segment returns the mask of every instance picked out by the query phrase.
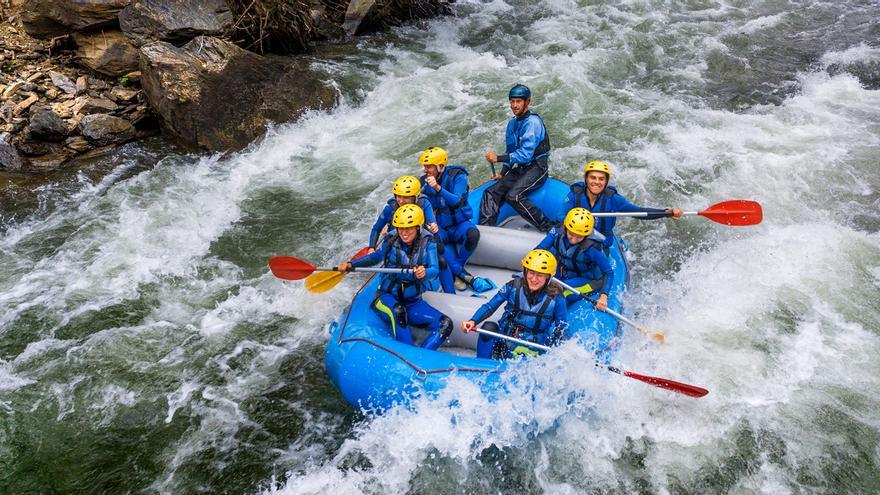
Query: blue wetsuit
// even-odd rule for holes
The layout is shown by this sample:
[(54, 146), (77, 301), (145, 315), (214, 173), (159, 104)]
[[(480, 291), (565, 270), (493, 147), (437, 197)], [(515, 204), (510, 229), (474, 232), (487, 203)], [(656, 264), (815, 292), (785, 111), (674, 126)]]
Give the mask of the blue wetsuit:
[(539, 188), (546, 181), (548, 174), (548, 161), (550, 150), (549, 136), (542, 120), (538, 115), (528, 111), (521, 117), (512, 117), (508, 123), (505, 133), (506, 152), (498, 157), (498, 163), (504, 163), (500, 180), (485, 190), (480, 207), (479, 223), (483, 225), (495, 225), (503, 202), (507, 201), (517, 213), (541, 231), (546, 232), (552, 227), (551, 222), (536, 205), (528, 199), (528, 195)]
[[(558, 224), (563, 221), (566, 215), (572, 208), (583, 207), (594, 213), (607, 212), (637, 212), (658, 213), (658, 215), (650, 215), (646, 217), (636, 217), (645, 220), (664, 218), (669, 216), (664, 209), (640, 207), (630, 202), (618, 193), (614, 186), (608, 185), (598, 198), (595, 204), (591, 205), (587, 197), (585, 183), (580, 181), (570, 185), (570, 190), (564, 201), (563, 206), (556, 220)], [(605, 236), (604, 246), (608, 247), (612, 246), (614, 241), (614, 233), (613, 229), (616, 223), (616, 217), (596, 217), (595, 229)]]
[[(503, 314), (497, 325), (491, 322), (481, 325), (487, 329), (544, 345), (557, 345), (560, 341), (569, 338), (567, 321), (568, 315), (567, 306), (561, 296), (549, 296), (544, 288), (534, 293), (528, 291), (525, 281), (520, 277), (515, 277), (501, 288), (488, 302), (481, 306), (471, 318), (478, 326), (498, 309), (502, 303), (506, 303)], [(540, 353), (531, 348), (481, 334), (477, 346), (477, 357), (500, 359), (522, 354), (531, 355)]]
[[(438, 192), (425, 182), (427, 175), (421, 176), (422, 191), (428, 198), (435, 209), (434, 213), (439, 227), (439, 236), (445, 247), (444, 254), (451, 275), (456, 276), (461, 275), (465, 265), (479, 243), (479, 230), (472, 221), (473, 212), (467, 201), (469, 189), (467, 172), (462, 166), (446, 166), (437, 181), (441, 188)], [(444, 284), (444, 291), (449, 292), (446, 288), (442, 273), (440, 282)]]
[[(551, 252), (556, 258), (558, 262), (557, 277), (564, 282), (575, 288), (582, 294), (590, 294), (595, 293), (608, 294), (608, 288), (612, 286), (614, 274), (610, 263), (602, 248), (602, 244), (594, 239), (586, 238), (578, 244), (572, 244), (568, 239), (563, 226), (551, 230), (535, 249), (544, 249)], [(573, 303), (581, 299), (578, 295), (567, 290), (564, 293), (567, 303)]]
[(377, 296), (372, 306), (377, 315), (391, 325), (392, 333), (396, 339), (404, 343), (413, 344), (412, 335), (408, 325), (426, 326), (431, 333), (421, 346), (433, 350), (439, 348), (452, 331), (452, 320), (424, 301), (421, 296), (427, 289), (427, 281), (438, 275), (438, 261), (437, 248), (430, 233), (421, 232), (411, 245), (405, 244), (395, 232), (387, 236), (384, 243), (374, 252), (351, 262), (353, 267), (373, 266), (382, 262), (388, 268), (414, 268), (422, 264), (426, 270), (426, 276), (420, 281), (413, 273), (393, 274), (382, 274)]

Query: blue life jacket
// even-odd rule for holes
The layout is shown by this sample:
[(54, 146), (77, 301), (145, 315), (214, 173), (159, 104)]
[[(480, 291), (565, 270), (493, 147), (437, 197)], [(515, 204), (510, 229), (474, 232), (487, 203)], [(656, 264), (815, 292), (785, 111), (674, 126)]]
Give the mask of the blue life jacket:
[[(436, 201), (432, 199), (435, 216), (439, 226), (444, 229), (449, 229), (463, 222), (471, 220), (473, 215), (473, 211), (468, 202), (468, 197), (469, 187), (456, 204), (449, 204), (441, 194), (435, 195)], [(444, 170), (440, 177), (439, 183), (442, 189), (452, 192), (456, 176), (460, 174), (468, 176), (468, 172), (462, 166), (447, 166)], [(421, 177), (423, 185), (425, 176)]]
[[(586, 186), (584, 182), (577, 182), (570, 185), (571, 192), (575, 194), (575, 207), (582, 207), (587, 209), (594, 213), (609, 212), (609, 199), (617, 193), (616, 187), (607, 184), (604, 191), (600, 194), (594, 207), (591, 208), (588, 200), (586, 196)], [(616, 217), (595, 217), (595, 229), (609, 238), (616, 222)]]
[(564, 229), (561, 233), (557, 232), (553, 245), (554, 253), (559, 264), (560, 277), (565, 279), (577, 277), (581, 277), (596, 278), (596, 265), (590, 258), (589, 253), (589, 249), (595, 249), (602, 250), (602, 244), (591, 238), (586, 238), (578, 244), (570, 244), (567, 240)]
[(515, 289), (507, 299), (503, 315), (499, 321), (500, 327), (509, 335), (541, 343), (548, 341), (554, 326), (555, 305), (557, 304), (557, 297), (550, 297), (544, 289), (535, 304), (530, 304), (526, 295), (526, 290), (523, 286), (524, 282), (522, 278), (515, 278), (507, 283)]
[[(414, 268), (420, 265), (424, 264), (427, 253), (428, 245), (434, 238), (430, 233), (422, 231), (419, 238), (411, 245), (403, 243), (396, 231), (386, 236), (385, 243), (390, 247), (385, 251), (384, 266), (390, 268)], [(400, 301), (413, 301), (419, 298), (428, 289), (421, 280), (407, 280), (401, 279), (392, 274), (383, 274), (379, 287), (379, 291), (393, 295)]]

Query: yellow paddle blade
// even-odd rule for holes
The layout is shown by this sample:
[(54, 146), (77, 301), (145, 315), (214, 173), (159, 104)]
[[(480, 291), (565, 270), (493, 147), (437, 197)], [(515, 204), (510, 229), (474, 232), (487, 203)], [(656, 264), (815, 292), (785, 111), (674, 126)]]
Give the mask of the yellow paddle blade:
[(663, 343), (665, 339), (665, 335), (661, 332), (657, 332), (643, 327), (637, 327), (640, 332), (650, 336), (660, 343)]
[(340, 283), (346, 274), (344, 272), (330, 271), (325, 272), (318, 272), (307, 277), (304, 285), (307, 290), (313, 293), (323, 293), (330, 290)]

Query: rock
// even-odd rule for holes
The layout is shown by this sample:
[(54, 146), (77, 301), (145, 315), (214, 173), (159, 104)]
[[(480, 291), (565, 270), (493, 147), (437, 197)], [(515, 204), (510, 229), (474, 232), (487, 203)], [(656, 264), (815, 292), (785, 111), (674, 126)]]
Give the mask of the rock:
[(77, 101), (78, 100), (68, 100), (53, 104), (50, 108), (62, 118), (70, 118), (73, 114), (73, 108)]
[(110, 85), (100, 79), (90, 78), (88, 80), (89, 87), (96, 90), (102, 91), (110, 88)]
[(121, 79), (125, 80), (127, 85), (129, 86), (133, 84), (140, 84), (142, 78), (142, 74), (140, 70), (137, 70), (124, 75)]
[(151, 106), (160, 115), (165, 129), (186, 143), (207, 150), (240, 149), (264, 133), (268, 122), (288, 122), (294, 120), (309, 108), (329, 108), (336, 100), (335, 90), (310, 73), (306, 62), (299, 60), (268, 58), (246, 51), (228, 42), (216, 38), (199, 37), (180, 48), (164, 42), (149, 43), (141, 48), (141, 68), (144, 92)]
[(138, 68), (138, 49), (130, 43), (127, 37), (120, 31), (112, 30), (94, 33), (77, 33), (73, 37), (77, 47), (76, 53), (80, 62), (92, 69), (106, 75), (116, 77), (120, 76)]
[(23, 81), (17, 81), (5, 89), (2, 94), (2, 98), (6, 99), (11, 97), (20, 89), (24, 86), (25, 82)]
[(35, 112), (31, 117), (28, 129), (31, 136), (49, 141), (61, 141), (67, 136), (67, 128), (61, 117), (50, 109), (44, 108)]
[(22, 23), (27, 33), (33, 37), (47, 39), (77, 31), (114, 24), (117, 20), (118, 14), (132, 0), (28, 0), (28, 6), (22, 9)]
[(70, 95), (75, 95), (77, 90), (75, 83), (65, 76), (57, 72), (53, 71), (49, 71), (49, 75), (51, 79), (53, 84), (59, 89)]
[(136, 134), (134, 127), (127, 121), (123, 119), (105, 114), (96, 114), (83, 117), (79, 124), (80, 133), (96, 146), (104, 146), (113, 143), (122, 143), (130, 140), (134, 138)]
[(39, 96), (32, 94), (27, 98), (16, 105), (15, 109), (13, 111), (13, 115), (19, 115), (31, 106), (31, 105), (39, 100)]
[(64, 141), (64, 145), (69, 149), (77, 153), (81, 153), (89, 150), (93, 148), (87, 139), (81, 136), (73, 136)]
[(43, 155), (34, 157), (29, 157), (28, 171), (44, 173), (59, 169), (66, 162), (72, 157), (62, 149), (58, 152)]
[(120, 87), (114, 87), (110, 92), (111, 96), (116, 99), (117, 102), (129, 102), (135, 99), (140, 91), (127, 89)]
[(86, 76), (79, 76), (76, 81), (76, 95), (78, 96), (84, 94), (89, 88), (88, 82)]
[(189, 0), (134, 0), (131, 4), (123, 9), (119, 15), (120, 27), (138, 48), (149, 42), (159, 40), (179, 44), (200, 35), (219, 35), (232, 26), (233, 16), (224, 0), (204, 0), (196, 2)]
[(25, 163), (15, 145), (12, 142), (12, 135), (7, 132), (2, 132), (0, 135), (0, 166), (8, 170), (15, 171), (19, 171)]
[(49, 99), (56, 99), (59, 93), (57, 89), (53, 87), (54, 88), (47, 88), (45, 94), (45, 96)]
[(108, 113), (117, 110), (118, 106), (112, 101), (106, 98), (100, 97), (83, 96), (78, 98), (72, 109), (75, 114), (87, 115), (99, 113)]
[(27, 77), (26, 82), (31, 83), (36, 81), (45, 77), (45, 74), (41, 72), (37, 72)]
[(348, 36), (353, 36), (357, 31), (365, 17), (368, 15), (376, 3), (376, 0), (350, 0), (345, 15), (343, 24), (343, 28)]

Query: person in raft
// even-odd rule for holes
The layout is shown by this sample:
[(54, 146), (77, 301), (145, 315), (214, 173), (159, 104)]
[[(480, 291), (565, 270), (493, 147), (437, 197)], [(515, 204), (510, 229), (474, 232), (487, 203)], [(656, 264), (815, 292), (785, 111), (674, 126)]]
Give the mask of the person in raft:
[(425, 228), (431, 233), (436, 235), (439, 229), (435, 219), (433, 206), (426, 196), (420, 195), (421, 187), (419, 179), (413, 176), (402, 176), (395, 181), (392, 186), (392, 197), (380, 213), (371, 230), (369, 244), (370, 250), (374, 251), (385, 231), (389, 233), (393, 229), (392, 222), (394, 214), (400, 206), (407, 204), (416, 204), (423, 210), (425, 217)]
[(431, 333), (422, 344), (423, 348), (435, 350), (445, 342), (453, 328), (452, 320), (422, 300), (422, 294), (426, 289), (426, 282), (439, 274), (437, 248), (430, 233), (422, 230), (425, 219), (421, 208), (413, 203), (398, 207), (394, 214), (392, 224), (396, 231), (388, 235), (382, 245), (374, 252), (351, 261), (340, 263), (337, 269), (342, 272), (350, 271), (354, 267), (372, 266), (383, 262), (386, 267), (412, 269), (410, 273), (382, 274), (377, 296), (371, 306), (378, 316), (391, 325), (392, 333), (397, 340), (412, 345), (413, 340), (409, 325), (425, 326)]
[(538, 207), (527, 198), (529, 194), (541, 187), (548, 177), (548, 160), (551, 148), (548, 134), (541, 117), (529, 110), (531, 92), (528, 87), (518, 83), (509, 92), (509, 103), (513, 116), (507, 124), (505, 135), (506, 149), (505, 154), (499, 156), (492, 150), (486, 151), (485, 158), (492, 164), (503, 163), (502, 171), (493, 175), (491, 179), (499, 181), (486, 189), (481, 202), (479, 224), (484, 225), (496, 225), (500, 209), (504, 201), (508, 202), (516, 212), (541, 232), (548, 232), (552, 226), (552, 219), (548, 219)]
[(589, 237), (594, 228), (594, 218), (587, 209), (578, 207), (570, 210), (563, 221), (562, 226), (552, 229), (535, 249), (544, 249), (552, 253), (558, 261), (558, 269), (556, 277), (578, 290), (578, 294), (565, 289), (563, 295), (569, 305), (580, 300), (580, 294), (589, 295), (600, 293), (594, 308), (604, 312), (607, 308), (608, 289), (612, 284), (614, 274), (610, 263), (602, 248), (601, 242)]
[[(638, 212), (655, 213), (646, 217), (636, 217), (642, 219), (656, 219), (670, 217), (677, 220), (683, 215), (683, 211), (678, 208), (657, 209), (640, 207), (630, 202), (624, 197), (618, 193), (616, 188), (609, 184), (611, 172), (609, 165), (602, 161), (591, 161), (584, 167), (584, 182), (578, 182), (571, 184), (569, 192), (564, 201), (563, 207), (560, 211), (560, 217), (564, 217), (573, 207), (584, 207), (593, 213), (620, 212)], [(610, 247), (614, 241), (614, 233), (613, 229), (616, 223), (616, 217), (597, 217), (595, 229), (604, 236), (604, 247)], [(557, 218), (557, 223), (562, 219)]]
[[(516, 276), (499, 290), (492, 299), (477, 310), (470, 320), (463, 322), (461, 327), (464, 332), (474, 331), (477, 325), (483, 323), (483, 328), (518, 338), (544, 345), (556, 345), (563, 340), (570, 337), (567, 333), (567, 306), (557, 287), (549, 285), (550, 277), (557, 272), (557, 262), (553, 254), (545, 250), (537, 249), (529, 252), (522, 261), (523, 272), (521, 277)], [(510, 344), (505, 340), (481, 334), (477, 344), (477, 357), (499, 359), (506, 359), (516, 356), (540, 354), (540, 352), (522, 345)], [(506, 303), (503, 314), (498, 324), (491, 322), (482, 323), (497, 310), (502, 303)]]
[[(472, 220), (473, 212), (468, 203), (468, 172), (461, 166), (448, 166), (448, 153), (441, 147), (429, 147), (420, 154), (418, 161), (425, 173), (420, 179), (422, 183), (424, 192), (434, 207), (437, 221), (439, 225), (439, 237), (444, 246), (444, 255), (450, 274), (460, 280), (462, 285), (455, 286), (456, 290), (463, 290), (468, 286), (476, 292), (484, 292), (495, 287), (488, 280), (472, 276), (464, 267), (478, 245), (480, 232)], [(441, 281), (444, 285), (444, 292), (448, 292), (444, 279), (441, 273)]]

